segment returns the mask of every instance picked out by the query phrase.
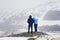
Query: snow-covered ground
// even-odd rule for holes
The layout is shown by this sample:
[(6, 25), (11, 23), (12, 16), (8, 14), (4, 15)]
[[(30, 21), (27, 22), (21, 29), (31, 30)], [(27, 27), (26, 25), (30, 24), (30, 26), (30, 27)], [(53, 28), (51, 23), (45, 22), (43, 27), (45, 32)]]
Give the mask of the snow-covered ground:
[(1, 37), (0, 40), (28, 40), (30, 38), (36, 38), (36, 40), (44, 40), (51, 39), (49, 40), (53, 39), (58, 40), (60, 39), (60, 33), (56, 33), (50, 32), (45, 32), (50, 35), (46, 36), (42, 36), (38, 37), (33, 36), (35, 37)]
[(43, 37), (45, 36), (37, 38), (36, 40), (60, 40), (60, 33), (52, 33), (54, 32), (50, 33), (52, 32), (46, 32), (50, 35), (48, 36), (47, 36)]
[(27, 40), (29, 38), (23, 37), (4, 37), (0, 38), (0, 40)]
[(56, 38), (60, 38), (60, 32), (47, 32), (47, 34), (48, 34), (52, 37)]

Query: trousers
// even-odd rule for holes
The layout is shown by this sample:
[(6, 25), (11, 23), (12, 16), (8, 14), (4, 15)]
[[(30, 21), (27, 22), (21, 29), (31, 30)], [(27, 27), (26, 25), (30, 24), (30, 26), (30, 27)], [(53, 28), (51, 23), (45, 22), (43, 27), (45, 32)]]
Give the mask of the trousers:
[(31, 33), (33, 33), (33, 24), (29, 24), (28, 27), (28, 34), (30, 31), (30, 27), (31, 29)]
[(34, 24), (35, 33), (36, 31), (37, 33), (37, 25), (39, 24)]

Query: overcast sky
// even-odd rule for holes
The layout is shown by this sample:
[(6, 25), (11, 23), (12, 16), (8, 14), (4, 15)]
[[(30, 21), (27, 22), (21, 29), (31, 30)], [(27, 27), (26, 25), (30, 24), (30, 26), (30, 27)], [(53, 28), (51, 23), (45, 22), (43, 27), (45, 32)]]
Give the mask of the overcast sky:
[(46, 4), (50, 2), (54, 3), (55, 2), (59, 2), (59, 0), (55, 1), (57, 0), (0, 0), (0, 9), (22, 9), (31, 8), (35, 7), (40, 4), (44, 4), (45, 3)]
[(30, 8), (34, 7), (43, 2), (45, 1), (39, 0), (0, 0), (0, 9), (23, 9)]

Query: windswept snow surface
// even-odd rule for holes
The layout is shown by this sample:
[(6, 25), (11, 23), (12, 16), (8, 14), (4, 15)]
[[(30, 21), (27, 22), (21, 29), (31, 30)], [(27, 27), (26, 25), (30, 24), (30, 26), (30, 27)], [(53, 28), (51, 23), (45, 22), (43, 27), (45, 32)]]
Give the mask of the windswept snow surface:
[(29, 38), (23, 37), (2, 37), (4, 38), (0, 38), (0, 40), (27, 40)]

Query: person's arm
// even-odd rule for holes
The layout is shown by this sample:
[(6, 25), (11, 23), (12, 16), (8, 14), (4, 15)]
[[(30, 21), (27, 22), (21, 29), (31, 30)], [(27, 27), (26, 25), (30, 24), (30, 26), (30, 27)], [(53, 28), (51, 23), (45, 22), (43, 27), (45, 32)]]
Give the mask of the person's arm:
[(27, 23), (29, 23), (29, 19), (28, 18)]
[(34, 17), (33, 19), (33, 24), (34, 22)]

